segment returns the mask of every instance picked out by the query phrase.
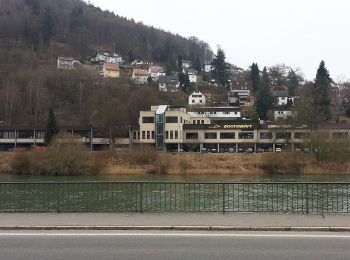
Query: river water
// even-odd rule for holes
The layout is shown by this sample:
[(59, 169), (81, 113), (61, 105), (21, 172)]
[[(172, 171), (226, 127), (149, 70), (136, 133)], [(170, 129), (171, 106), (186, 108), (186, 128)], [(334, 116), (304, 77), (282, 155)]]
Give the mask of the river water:
[(144, 175), (110, 175), (88, 176), (26, 176), (4, 175), (0, 175), (0, 182), (15, 182), (19, 181), (30, 182), (49, 182), (90, 181), (138, 181), (173, 182), (350, 182), (350, 175), (339, 175), (334, 174), (322, 175), (278, 175), (274, 174), (252, 175), (174, 175), (167, 175), (148, 174)]

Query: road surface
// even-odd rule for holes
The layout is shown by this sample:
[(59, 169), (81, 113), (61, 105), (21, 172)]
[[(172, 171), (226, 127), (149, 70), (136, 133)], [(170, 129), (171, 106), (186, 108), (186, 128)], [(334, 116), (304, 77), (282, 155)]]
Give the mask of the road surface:
[(135, 259), (149, 260), (166, 259), (242, 259), (246, 260), (253, 259), (265, 260), (278, 259), (308, 259), (325, 260), (350, 259), (350, 233), (327, 233), (261, 232), (197, 232), (191, 231), (187, 232), (163, 231), (112, 231), (108, 232), (100, 231), (0, 231), (0, 259), (9, 260), (46, 260), (50, 259), (89, 260), (124, 259), (130, 260)]

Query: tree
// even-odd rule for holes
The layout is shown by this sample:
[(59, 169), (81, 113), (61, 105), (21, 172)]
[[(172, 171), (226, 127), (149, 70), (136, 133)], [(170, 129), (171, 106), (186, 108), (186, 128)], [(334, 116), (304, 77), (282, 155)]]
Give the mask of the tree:
[(287, 82), (288, 92), (290, 96), (295, 96), (295, 92), (300, 86), (300, 78), (292, 68), (288, 73), (287, 80), (288, 80)]
[(44, 138), (46, 146), (47, 144), (48, 146), (51, 142), (54, 136), (58, 134), (58, 128), (56, 118), (54, 112), (52, 108), (50, 108), (49, 111), (47, 123), (47, 125)]
[(181, 55), (178, 55), (177, 66), (177, 71), (180, 73), (182, 73), (183, 69), (183, 60)]
[(347, 116), (350, 117), (350, 101), (347, 106), (346, 113)]
[(259, 68), (257, 63), (253, 63), (251, 67), (251, 73), (250, 77), (251, 79), (254, 92), (256, 92), (258, 89), (260, 82), (260, 73)]
[(218, 48), (217, 53), (214, 58), (211, 64), (212, 66), (212, 78), (214, 78), (219, 84), (224, 85), (227, 83), (228, 79), (228, 75), (227, 68), (228, 70), (228, 65), (225, 60), (226, 59), (224, 51), (220, 48)]
[(51, 40), (55, 35), (55, 21), (54, 16), (52, 13), (51, 9), (47, 8), (45, 8), (41, 18), (41, 35), (44, 47), (48, 47), (50, 44)]
[(330, 76), (328, 71), (325, 66), (325, 62), (322, 60), (317, 71), (316, 78), (312, 88), (312, 102), (314, 111), (314, 115), (318, 122), (328, 120), (331, 118), (331, 102), (330, 91), (331, 85), (333, 81)]
[(273, 99), (271, 93), (271, 85), (268, 73), (266, 67), (265, 67), (263, 71), (262, 79), (261, 79), (256, 97), (256, 112), (260, 119), (266, 120), (267, 118), (267, 113), (271, 108), (273, 104)]
[(196, 55), (195, 61), (194, 64), (194, 69), (199, 72), (201, 72), (202, 68), (201, 61), (199, 55)]
[(130, 49), (128, 52), (128, 59), (130, 63), (134, 61), (135, 59), (133, 53), (132, 49), (131, 51)]
[(287, 81), (287, 75), (289, 68), (289, 67), (284, 64), (278, 64), (271, 67), (270, 67), (268, 71), (271, 83), (273, 86), (277, 86), (278, 87), (286, 85)]

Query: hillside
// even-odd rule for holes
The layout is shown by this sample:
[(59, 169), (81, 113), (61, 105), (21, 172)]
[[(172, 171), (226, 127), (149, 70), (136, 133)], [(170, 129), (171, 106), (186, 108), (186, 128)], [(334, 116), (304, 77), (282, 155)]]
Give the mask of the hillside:
[(126, 19), (108, 11), (103, 11), (99, 8), (79, 0), (0, 0), (0, 41), (10, 42), (16, 45), (25, 46), (42, 55), (49, 49), (55, 49), (54, 53), (61, 55), (70, 55), (76, 57), (85, 57), (90, 55), (97, 49), (112, 50), (114, 43), (117, 52), (127, 58), (139, 58), (168, 64), (175, 68), (178, 55), (193, 61), (197, 57), (203, 62), (211, 59), (213, 54), (208, 44), (193, 37), (189, 39), (167, 32)]
[[(109, 80), (99, 76), (98, 71), (91, 66), (84, 65), (79, 69), (71, 71), (58, 71), (56, 67), (57, 56), (72, 56), (84, 62), (98, 50), (112, 50), (114, 44), (118, 53), (127, 61), (131, 58), (139, 58), (165, 65), (167, 69), (174, 70), (179, 55), (188, 60), (200, 59), (203, 63), (205, 54), (209, 60), (213, 55), (208, 45), (194, 38), (188, 39), (126, 19), (79, 0), (0, 0), (0, 105), (0, 125), (10, 127), (16, 125), (45, 125), (49, 108), (54, 108), (59, 125), (127, 126), (137, 122), (138, 112), (154, 104), (186, 104), (187, 100), (184, 93), (159, 93), (157, 85), (138, 87), (132, 86), (129, 79), (131, 72), (123, 73), (120, 79)], [(126, 128), (117, 135), (124, 135), (128, 132)]]

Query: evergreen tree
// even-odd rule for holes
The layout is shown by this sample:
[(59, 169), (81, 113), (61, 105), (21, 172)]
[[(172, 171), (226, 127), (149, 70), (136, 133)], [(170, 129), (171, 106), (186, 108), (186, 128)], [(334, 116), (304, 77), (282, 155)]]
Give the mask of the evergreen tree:
[(188, 71), (186, 71), (184, 83), (185, 88), (187, 88), (187, 90), (190, 86), (190, 81)]
[(260, 119), (266, 120), (267, 118), (267, 113), (272, 107), (273, 103), (273, 99), (271, 93), (271, 84), (268, 73), (266, 67), (265, 67), (263, 71), (263, 74), (261, 79), (260, 82), (256, 96), (256, 102), (255, 106), (256, 108), (256, 112)]
[(257, 63), (253, 63), (251, 67), (251, 79), (254, 93), (255, 92), (259, 89), (258, 88), (260, 83), (260, 73), (259, 68)]
[(214, 58), (211, 64), (212, 66), (212, 78), (214, 78), (219, 84), (224, 85), (227, 83), (228, 79), (228, 75), (227, 68), (228, 70), (228, 65), (225, 60), (226, 59), (224, 51), (220, 48), (218, 48), (217, 53)]
[(128, 59), (130, 63), (134, 61), (135, 59), (133, 53), (133, 51), (131, 50), (129, 50), (128, 55)]
[(47, 125), (44, 138), (46, 146), (47, 144), (48, 146), (51, 142), (53, 138), (58, 132), (58, 128), (56, 118), (54, 112), (52, 108), (50, 108), (48, 116)]
[(298, 76), (295, 72), (294, 70), (290, 70), (288, 74), (287, 79), (288, 79), (287, 84), (289, 96), (295, 96), (295, 91), (299, 88), (300, 84), (300, 81)]
[(331, 104), (330, 91), (331, 85), (333, 81), (330, 76), (328, 71), (325, 66), (325, 62), (322, 60), (317, 71), (316, 78), (312, 88), (312, 101), (314, 112), (315, 119), (318, 121), (323, 121), (327, 120), (331, 118)]
[(195, 61), (194, 65), (194, 69), (199, 72), (201, 72), (202, 68), (201, 61), (199, 55), (197, 55)]
[(178, 55), (177, 66), (177, 71), (180, 73), (182, 73), (183, 69), (183, 60), (181, 55)]
[(55, 21), (54, 16), (49, 8), (45, 8), (41, 18), (41, 34), (44, 47), (48, 47), (50, 44), (51, 40), (55, 35)]

